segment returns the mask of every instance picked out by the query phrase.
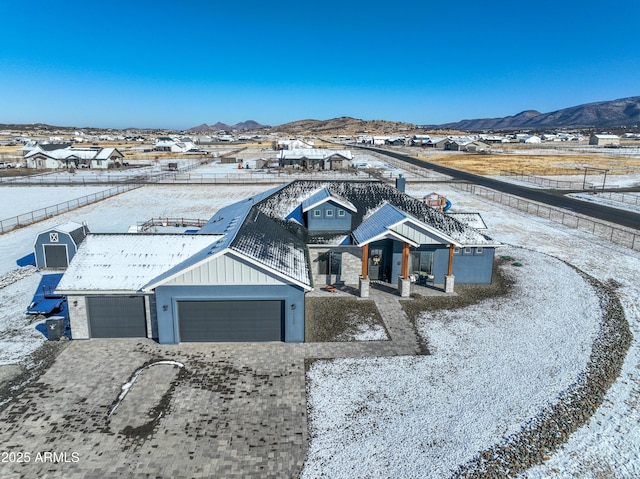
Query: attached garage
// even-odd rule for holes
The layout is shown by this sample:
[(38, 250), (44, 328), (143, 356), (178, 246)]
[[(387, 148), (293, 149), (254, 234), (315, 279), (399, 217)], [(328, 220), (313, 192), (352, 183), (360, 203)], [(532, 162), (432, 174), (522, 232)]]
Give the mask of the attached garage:
[(272, 341), (284, 341), (284, 301), (268, 300), (238, 301), (181, 301), (177, 301), (179, 338), (179, 342), (249, 342)]
[(86, 298), (90, 338), (110, 338), (147, 337), (144, 296), (98, 296)]

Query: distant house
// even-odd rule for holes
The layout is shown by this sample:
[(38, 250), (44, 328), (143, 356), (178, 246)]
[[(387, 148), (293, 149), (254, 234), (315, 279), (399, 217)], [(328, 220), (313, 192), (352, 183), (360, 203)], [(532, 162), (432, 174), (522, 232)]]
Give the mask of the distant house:
[(311, 149), (315, 147), (315, 143), (313, 140), (301, 139), (280, 139), (277, 143), (277, 149), (282, 150), (290, 150), (307, 149)]
[(297, 167), (306, 169), (337, 170), (348, 169), (351, 165), (353, 158), (352, 154), (350, 150), (343, 150), (321, 149), (308, 149), (280, 150), (278, 158), (280, 167)]
[(519, 137), (519, 141), (520, 143), (529, 144), (540, 144), (542, 141), (540, 137), (536, 135), (527, 135), (520, 138)]
[(154, 151), (158, 151), (180, 153), (184, 153), (193, 150), (197, 150), (197, 146), (195, 144), (190, 138), (180, 139), (174, 139), (170, 137), (158, 137), (154, 143), (153, 148)]
[(95, 234), (87, 236), (56, 289), (57, 293), (67, 295), (73, 339), (108, 337), (149, 337), (164, 343), (215, 341), (270, 341), (303, 342), (305, 327), (305, 293), (314, 288), (340, 282), (359, 288), (362, 297), (369, 295), (369, 281), (383, 281), (398, 289), (401, 296), (409, 297), (411, 281), (428, 278), (447, 292), (453, 292), (454, 280), (458, 284), (491, 284), (495, 248), (499, 244), (481, 232), (446, 214), (436, 211), (392, 186), (372, 181), (294, 181), (222, 208), (195, 234)]
[(90, 168), (107, 169), (118, 163), (124, 156), (120, 151), (115, 148), (89, 147), (75, 147), (67, 146), (63, 148), (57, 148), (53, 149), (45, 145), (38, 145), (38, 147), (31, 150), (25, 156), (26, 163), (28, 168), (41, 169), (80, 168)]
[(445, 144), (451, 139), (445, 137), (443, 138), (431, 138), (425, 141), (423, 144), (426, 147), (436, 148), (439, 149), (443, 149), (445, 148)]
[(604, 146), (620, 146), (620, 137), (616, 135), (606, 134), (595, 134), (590, 137), (589, 141), (589, 145)]

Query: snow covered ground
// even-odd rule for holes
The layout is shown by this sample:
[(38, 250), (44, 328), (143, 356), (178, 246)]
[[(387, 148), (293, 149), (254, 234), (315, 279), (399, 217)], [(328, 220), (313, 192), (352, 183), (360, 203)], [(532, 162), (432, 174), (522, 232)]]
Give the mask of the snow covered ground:
[[(392, 477), (443, 478), (499, 438), (512, 434), (569, 386), (585, 368), (597, 329), (601, 309), (592, 289), (572, 268), (551, 257), (515, 248), (502, 248), (501, 254), (509, 254), (524, 265), (510, 268), (508, 273), (516, 279), (516, 295), (500, 298), (460, 310), (424, 314), (418, 322), (420, 334), (427, 339), (432, 356), (354, 359), (316, 362), (308, 373), (311, 446), (303, 477)], [(557, 281), (549, 282), (549, 270)]]
[(7, 218), (16, 216), (39, 209), (45, 208), (106, 190), (111, 186), (16, 186), (0, 188), (0, 220)]
[[(615, 195), (609, 198), (609, 193), (600, 194), (586, 193), (576, 193), (567, 195), (567, 196), (589, 202), (595, 203), (614, 208), (630, 211), (636, 213), (640, 213), (640, 201), (638, 201), (634, 204), (617, 200)], [(633, 194), (625, 193), (625, 195), (629, 200)]]
[[(640, 285), (637, 280), (640, 269), (640, 253), (608, 243), (584, 232), (563, 228), (559, 225), (454, 189), (444, 185), (436, 191), (450, 197), (457, 211), (479, 211), (489, 227), (489, 234), (496, 239), (505, 243), (521, 245), (566, 261), (602, 281), (613, 279), (621, 284), (617, 291), (625, 311), (634, 339), (627, 355), (620, 377), (608, 392), (603, 405), (589, 422), (572, 435), (566, 446), (543, 465), (530, 470), (523, 476), (532, 479), (552, 477), (571, 478), (640, 478), (640, 368), (640, 347), (637, 340), (640, 336)], [(417, 196), (422, 191), (414, 191)]]
[(37, 273), (33, 267), (28, 276), (12, 284), (0, 289), (0, 303), (3, 307), (0, 316), (0, 365), (13, 364), (26, 358), (26, 356), (36, 350), (46, 339), (42, 333), (35, 329), (36, 324), (43, 323), (43, 319), (37, 319), (33, 316), (28, 316), (24, 314), (27, 307), (41, 279), (41, 273)]
[(127, 233), (128, 227), (155, 217), (179, 217), (208, 220), (222, 207), (268, 189), (271, 185), (258, 186), (248, 185), (244, 187), (221, 185), (201, 185), (192, 187), (161, 185), (150, 185), (127, 192), (20, 229), (14, 230), (0, 236), (0, 276), (16, 268), (16, 260), (32, 252), (35, 239), (38, 233), (54, 226), (70, 221), (82, 222), (86, 221), (90, 231), (97, 233)]

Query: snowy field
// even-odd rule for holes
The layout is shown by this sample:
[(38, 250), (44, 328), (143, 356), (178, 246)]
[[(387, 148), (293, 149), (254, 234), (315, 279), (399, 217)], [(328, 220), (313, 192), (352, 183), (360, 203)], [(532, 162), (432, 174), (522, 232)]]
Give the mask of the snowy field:
[[(566, 261), (602, 281), (613, 279), (622, 285), (617, 291), (624, 308), (634, 339), (627, 355), (620, 377), (605, 396), (604, 403), (588, 423), (572, 435), (565, 448), (553, 456), (543, 465), (529, 470), (523, 477), (528, 479), (555, 478), (571, 478), (598, 479), (602, 478), (633, 479), (640, 477), (640, 371), (640, 347), (637, 340), (640, 335), (640, 286), (637, 281), (640, 268), (640, 253), (608, 243), (587, 233), (571, 229), (566, 229), (559, 225), (454, 189), (445, 184), (435, 190), (451, 199), (454, 206), (452, 211), (476, 211), (481, 213), (489, 228), (489, 235), (506, 244), (521, 245)], [(410, 192), (414, 197), (425, 193), (421, 189)]]
[[(606, 188), (623, 188), (636, 187), (640, 185), (640, 174), (631, 174), (629, 175), (607, 175), (606, 179), (601, 175), (588, 175), (586, 180), (587, 184), (592, 184), (597, 188), (601, 188), (604, 181)], [(540, 189), (549, 189), (554, 187), (547, 185), (539, 185), (529, 181), (525, 181), (516, 177), (496, 175), (487, 175), (486, 177), (509, 183), (515, 184), (526, 187)], [(584, 179), (584, 175), (547, 175), (538, 177), (553, 181), (564, 182), (571, 182), (576, 184), (574, 188), (560, 187), (566, 189), (575, 189), (582, 188)]]
[(15, 260), (33, 251), (33, 244), (38, 233), (52, 227), (69, 221), (86, 222), (91, 232), (100, 233), (126, 233), (129, 227), (145, 221), (153, 217), (179, 217), (208, 220), (222, 207), (244, 198), (254, 195), (274, 186), (271, 185), (242, 187), (222, 185), (206, 185), (189, 187), (177, 186), (154, 185), (136, 189), (17, 230), (12, 231), (0, 236), (0, 276), (16, 268)]
[(110, 186), (46, 186), (42, 187), (38, 186), (17, 186), (13, 187), (0, 187), (0, 220), (16, 216), (36, 210), (41, 209), (55, 205), (110, 189)]
[[(572, 268), (551, 257), (515, 248), (501, 248), (500, 254), (509, 254), (524, 265), (520, 268), (510, 267), (507, 273), (516, 279), (516, 294), (512, 297), (495, 299), (460, 310), (425, 313), (418, 321), (419, 332), (428, 342), (432, 356), (354, 359), (315, 362), (309, 373), (309, 393), (311, 448), (303, 477), (324, 477), (341, 478), (366, 477), (440, 478), (449, 476), (456, 466), (472, 459), (475, 454), (493, 444), (496, 439), (516, 433), (524, 423), (575, 382), (575, 378), (586, 368), (601, 312), (594, 291)], [(551, 270), (557, 282), (548, 281)]]
[[(310, 374), (312, 396), (332, 405), (334, 412), (319, 424), (315, 415), (323, 406), (312, 409), (310, 419), (316, 428), (305, 476), (348, 477), (375, 477), (378, 470), (383, 477), (423, 477), (443, 477), (431, 471), (447, 471), (478, 450), (489, 447), (555, 397), (584, 365), (594, 329), (593, 298), (587, 293), (588, 287), (556, 258), (567, 261), (604, 282), (611, 277), (621, 284), (618, 290), (635, 338), (640, 334), (640, 287), (637, 283), (640, 253), (607, 243), (584, 232), (569, 229), (459, 191), (447, 184), (431, 185), (407, 191), (418, 199), (435, 190), (451, 199), (454, 211), (480, 212), (489, 228), (488, 234), (503, 243), (525, 247), (552, 257), (506, 248), (525, 265), (512, 273), (524, 275), (521, 282), (550, 293), (550, 307), (541, 313), (537, 308), (547, 303), (520, 305), (489, 304), (461, 311), (459, 316), (424, 316), (419, 323), (435, 353), (430, 357), (370, 359), (361, 364), (353, 359), (319, 363), (327, 372), (314, 368)], [(565, 448), (550, 458), (545, 465), (529, 470), (523, 477), (534, 479), (550, 477), (574, 478), (640, 478), (640, 348), (635, 340), (628, 354), (619, 380), (614, 384), (593, 419), (571, 437)], [(93, 232), (126, 232), (129, 226), (156, 216), (179, 216), (208, 219), (223, 206), (268, 189), (273, 185), (255, 186), (146, 186), (0, 236), (0, 278), (16, 268), (14, 260), (30, 252), (37, 232), (67, 221), (86, 221)], [(0, 364), (16, 363), (45, 340), (22, 315), (37, 285), (40, 273), (34, 273), (0, 290), (0, 298), (6, 306), (0, 318), (0, 331), (14, 330), (19, 337), (18, 346), (1, 342)], [(576, 297), (564, 302), (551, 293), (562, 280), (572, 280)], [(384, 455), (368, 455), (380, 449), (374, 438), (388, 446)], [(342, 464), (341, 473), (335, 476), (329, 473), (336, 464)], [(540, 322), (556, 315), (563, 321)], [(361, 413), (349, 415), (356, 402)], [(337, 434), (342, 434), (342, 443), (333, 446)], [(424, 454), (432, 454), (430, 463), (425, 464)], [(421, 413), (421, 422), (408, 420)], [(568, 304), (575, 306), (568, 311), (561, 309)]]

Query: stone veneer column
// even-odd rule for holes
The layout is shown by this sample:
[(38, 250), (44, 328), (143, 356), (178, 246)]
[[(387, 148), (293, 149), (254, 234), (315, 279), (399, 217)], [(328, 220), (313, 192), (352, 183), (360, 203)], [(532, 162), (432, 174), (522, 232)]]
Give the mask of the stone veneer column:
[(72, 339), (89, 339), (89, 333), (88, 320), (86, 306), (86, 301), (84, 296), (68, 296), (67, 303)]
[(456, 278), (452, 275), (447, 275), (445, 276), (444, 287), (444, 292), (447, 293), (453, 293), (454, 291), (454, 278)]
[(398, 279), (398, 290), (400, 294), (401, 297), (410, 297), (411, 291), (411, 283), (410, 279), (404, 279), (401, 275)]
[(369, 297), (370, 287), (370, 283), (369, 279), (363, 279), (361, 276), (359, 279), (359, 283), (360, 297), (366, 298)]

